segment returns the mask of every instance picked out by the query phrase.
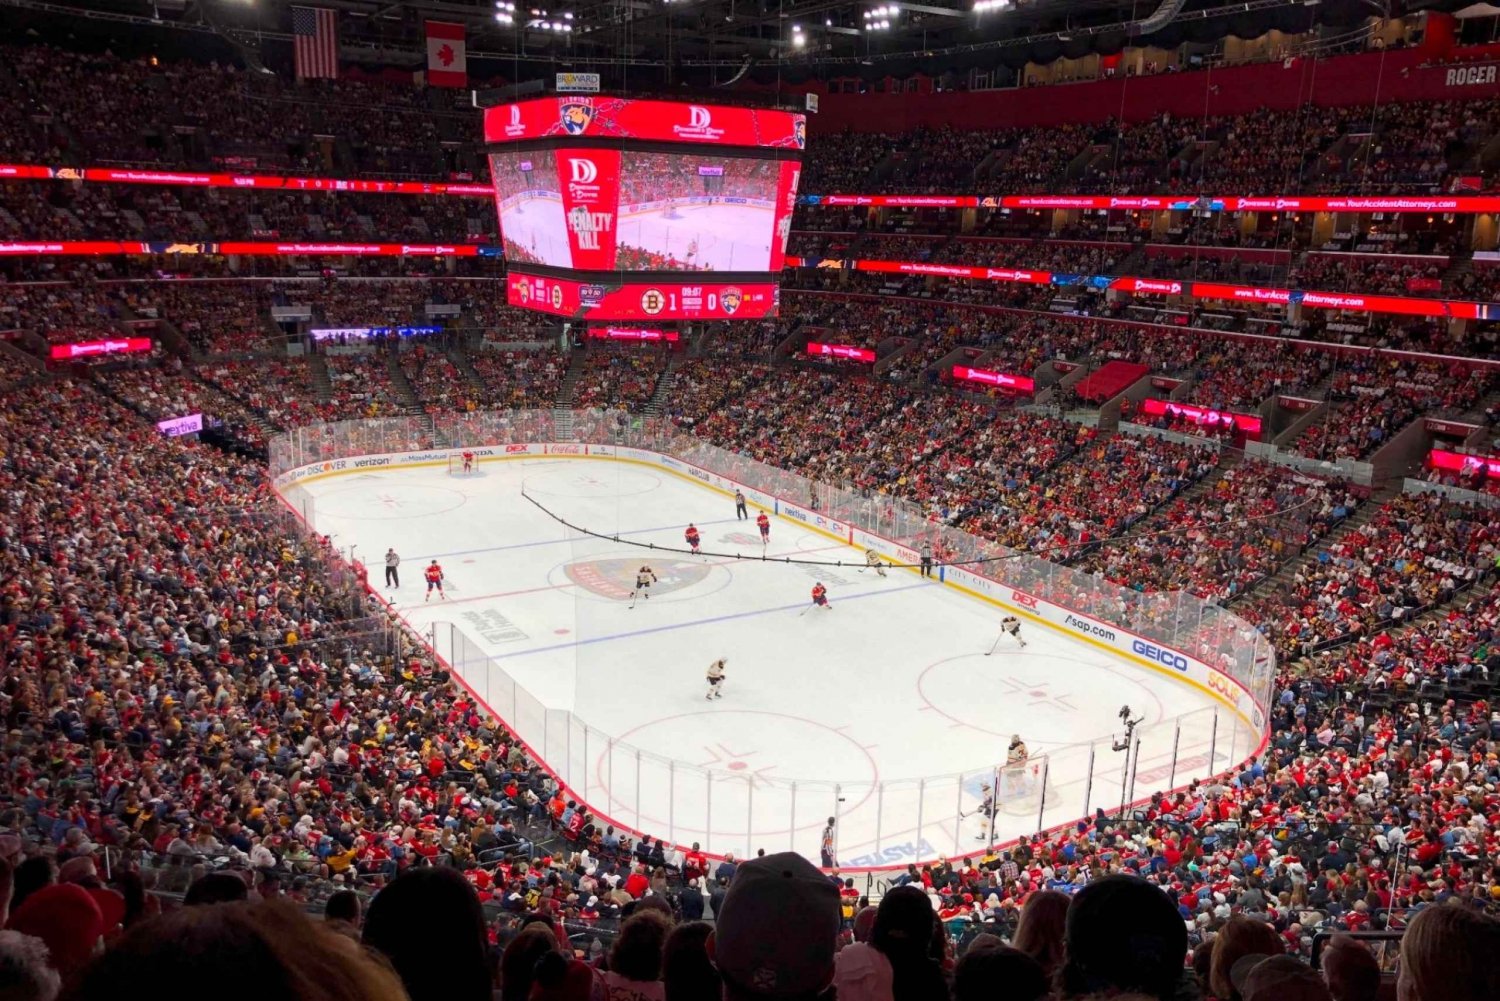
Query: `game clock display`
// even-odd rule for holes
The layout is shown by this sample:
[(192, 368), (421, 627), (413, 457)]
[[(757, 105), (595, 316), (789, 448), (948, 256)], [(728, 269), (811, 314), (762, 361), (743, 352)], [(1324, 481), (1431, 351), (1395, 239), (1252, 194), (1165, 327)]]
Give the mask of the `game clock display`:
[(755, 319), (776, 315), (780, 295), (774, 282), (683, 282), (637, 281), (601, 283), (514, 273), (507, 276), (507, 302), (513, 306), (583, 319), (645, 321)]

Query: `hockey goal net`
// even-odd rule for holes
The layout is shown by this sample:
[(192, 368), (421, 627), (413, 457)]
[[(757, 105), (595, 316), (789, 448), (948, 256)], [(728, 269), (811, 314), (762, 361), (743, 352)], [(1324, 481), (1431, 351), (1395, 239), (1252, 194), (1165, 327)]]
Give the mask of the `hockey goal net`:
[[(463, 454), (458, 453), (451, 453), (448, 459), (448, 475), (465, 475), (465, 466)], [(470, 473), (477, 472), (478, 466), (478, 460), (476, 456), (471, 463)]]
[(1033, 755), (1022, 761), (1000, 767), (996, 772), (997, 788), (997, 810), (1009, 814), (1035, 814), (1042, 804), (1043, 797), (1049, 793), (1052, 782), (1045, 755)]

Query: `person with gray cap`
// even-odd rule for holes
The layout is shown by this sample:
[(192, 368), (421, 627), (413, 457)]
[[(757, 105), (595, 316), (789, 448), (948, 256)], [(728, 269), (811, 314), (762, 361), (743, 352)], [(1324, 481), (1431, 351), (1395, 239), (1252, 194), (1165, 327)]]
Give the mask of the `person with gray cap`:
[(785, 852), (758, 857), (741, 865), (731, 883), (708, 943), (709, 954), (723, 981), (725, 1001), (749, 1001), (775, 998), (784, 1001), (813, 1001), (830, 992), (841, 921), (839, 892), (819, 869), (797, 853)]

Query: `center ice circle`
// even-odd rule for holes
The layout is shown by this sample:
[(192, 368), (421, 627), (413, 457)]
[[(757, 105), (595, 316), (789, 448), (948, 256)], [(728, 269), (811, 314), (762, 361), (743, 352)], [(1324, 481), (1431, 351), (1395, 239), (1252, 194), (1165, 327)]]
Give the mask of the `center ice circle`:
[[(547, 461), (547, 465), (534, 472), (528, 470), (523, 483), (524, 492), (539, 497), (594, 499), (603, 498), (624, 498), (650, 493), (660, 486), (660, 477), (650, 472), (627, 464), (558, 459)], [(591, 529), (606, 531), (608, 526), (589, 525)], [(637, 512), (631, 509), (630, 513), (633, 517)]]

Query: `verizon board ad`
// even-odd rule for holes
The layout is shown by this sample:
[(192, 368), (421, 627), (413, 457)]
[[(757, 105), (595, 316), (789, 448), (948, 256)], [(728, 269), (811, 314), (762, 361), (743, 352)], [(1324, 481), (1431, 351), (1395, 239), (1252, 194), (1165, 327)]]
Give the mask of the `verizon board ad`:
[(711, 319), (756, 319), (775, 315), (780, 301), (775, 283), (675, 283), (640, 281), (606, 284), (513, 273), (507, 276), (507, 301), (510, 305), (561, 315), (590, 319), (638, 322)]
[(553, 149), (500, 149), (489, 155), (505, 256), (512, 262), (588, 271), (779, 271), (783, 267), (800, 165), (793, 161), (729, 155), (722, 152), (646, 152), (570, 145)]
[(852, 345), (832, 344), (809, 342), (807, 346), (807, 354), (816, 357), (825, 357), (838, 358), (867, 363), (872, 363), (876, 361), (876, 353), (872, 350), (857, 347)]
[(1035, 387), (1034, 378), (964, 366), (954, 366), (952, 376), (955, 380), (972, 382), (1026, 394), (1034, 393)]
[(542, 139), (566, 140), (601, 138), (694, 144), (800, 150), (805, 147), (805, 115), (773, 110), (606, 97), (563, 96), (519, 102), (486, 109), (484, 117), (485, 143), (500, 143)]

